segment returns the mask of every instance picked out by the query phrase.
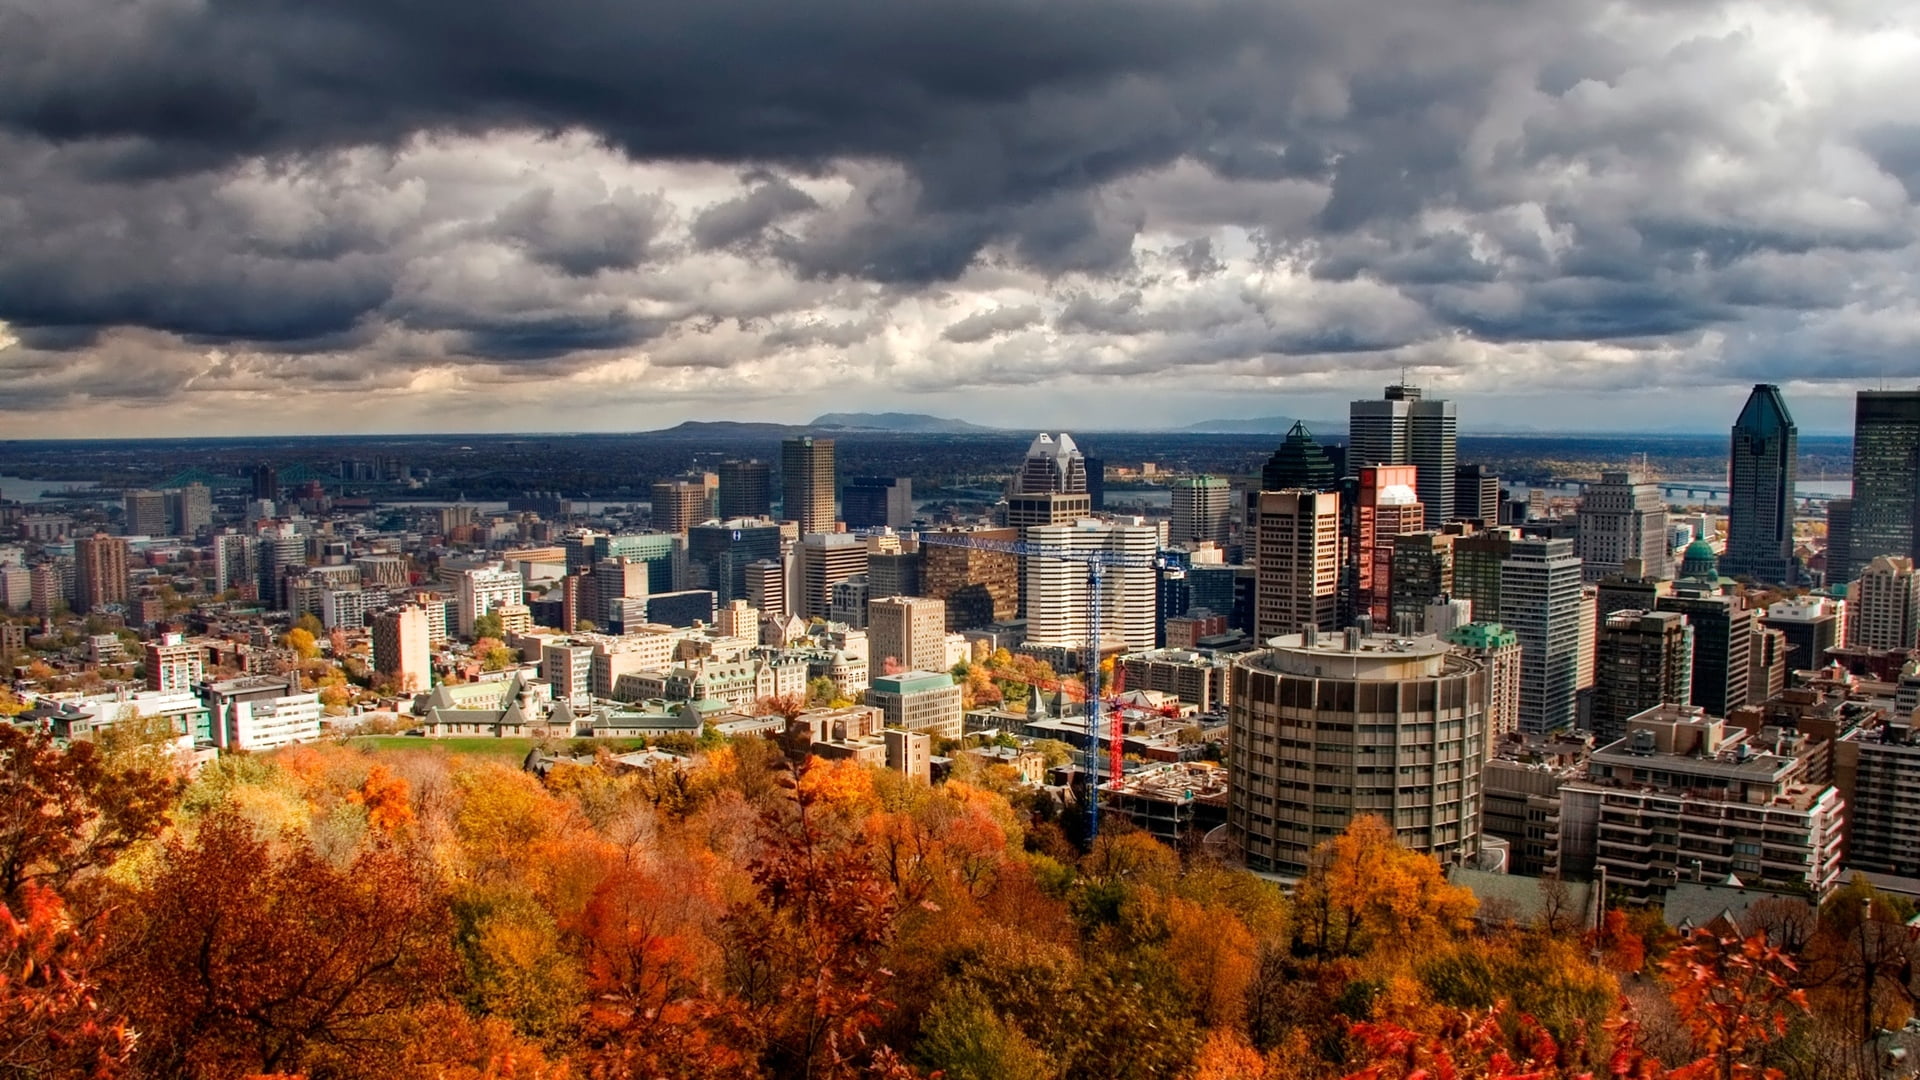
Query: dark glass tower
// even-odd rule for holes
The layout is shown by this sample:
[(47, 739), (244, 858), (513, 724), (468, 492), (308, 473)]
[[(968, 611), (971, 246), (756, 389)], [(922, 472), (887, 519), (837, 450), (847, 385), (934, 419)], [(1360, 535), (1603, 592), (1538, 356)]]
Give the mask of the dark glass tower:
[(1732, 576), (1749, 577), (1765, 583), (1792, 584), (1794, 575), (1793, 547), (1794, 492), (1797, 452), (1797, 430), (1777, 385), (1756, 384), (1731, 431), (1729, 533), (1721, 571)]
[(1862, 391), (1857, 394), (1854, 442), (1851, 529), (1843, 567), (1828, 566), (1828, 582), (1852, 581), (1878, 555), (1914, 556), (1916, 494), (1920, 492), (1920, 391)]
[(1296, 422), (1288, 432), (1283, 443), (1268, 460), (1262, 472), (1260, 490), (1273, 491), (1297, 489), (1315, 491), (1332, 490), (1336, 485), (1339, 475), (1330, 459), (1302, 422)]

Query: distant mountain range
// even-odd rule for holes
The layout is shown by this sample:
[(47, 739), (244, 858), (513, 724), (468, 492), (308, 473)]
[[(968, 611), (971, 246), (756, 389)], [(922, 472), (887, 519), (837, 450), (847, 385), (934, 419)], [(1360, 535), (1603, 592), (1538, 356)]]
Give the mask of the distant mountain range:
[[(1285, 434), (1296, 423), (1296, 418), (1275, 416), (1243, 419), (1216, 419), (1200, 421), (1178, 429), (1183, 432), (1213, 434)], [(1305, 420), (1307, 428), (1317, 436), (1332, 434), (1344, 435), (1347, 426), (1344, 422)]]
[(813, 428), (833, 428), (908, 433), (939, 434), (994, 433), (1003, 430), (954, 419), (915, 413), (888, 412), (878, 413), (850, 412), (824, 414), (817, 417), (807, 426)]

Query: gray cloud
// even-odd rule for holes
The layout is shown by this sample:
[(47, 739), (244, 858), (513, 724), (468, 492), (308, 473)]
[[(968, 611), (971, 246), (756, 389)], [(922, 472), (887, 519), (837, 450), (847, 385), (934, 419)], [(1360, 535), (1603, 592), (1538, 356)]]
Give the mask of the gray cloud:
[[(249, 392), (268, 370), (322, 392), (378, 387), (398, 392), (468, 369), (476, 386), (542, 376), (687, 394), (756, 393), (801, 370), (821, 394), (870, 386), (1021, 385), (1080, 372), (1210, 376), (1243, 390), (1334, 381), (1412, 361), (1466, 389), (1567, 376), (1631, 383), (1684, 355), (1702, 378), (1851, 378), (1872, 367), (1919, 370), (1911, 312), (1920, 134), (1900, 106), (1920, 89), (1920, 35), (1889, 27), (1885, 5), (1502, 5), (1382, 0), (947, 0), (895, 9), (861, 2), (560, 0), (546, 5), (350, 0), (0, 0), (0, 364), (5, 404)], [(88, 391), (111, 357), (159, 371)]]

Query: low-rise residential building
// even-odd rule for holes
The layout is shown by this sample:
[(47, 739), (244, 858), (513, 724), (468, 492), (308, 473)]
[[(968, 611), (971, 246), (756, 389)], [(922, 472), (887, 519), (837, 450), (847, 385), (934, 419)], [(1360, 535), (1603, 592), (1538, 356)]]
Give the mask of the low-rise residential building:
[(1126, 688), (1166, 692), (1203, 713), (1223, 713), (1229, 705), (1231, 661), (1229, 657), (1182, 649), (1168, 648), (1124, 655), (1119, 661), (1119, 677)]

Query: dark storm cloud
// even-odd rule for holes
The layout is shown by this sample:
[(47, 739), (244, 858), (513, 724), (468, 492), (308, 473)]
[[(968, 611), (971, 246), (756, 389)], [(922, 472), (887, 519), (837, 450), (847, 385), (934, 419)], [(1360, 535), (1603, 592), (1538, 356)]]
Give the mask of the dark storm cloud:
[[(1753, 12), (1705, 4), (1360, 0), (817, 0), (552, 0), (0, 0), (0, 319), (27, 356), (141, 357), (165, 348), (116, 330), (162, 331), (201, 351), (229, 344), (313, 364), (315, 384), (341, 385), (462, 362), (497, 379), (583, 370), (591, 353), (639, 356), (654, 366), (743, 371), (765, 357), (861, 347), (901, 364), (929, 348), (941, 357), (902, 384), (1020, 385), (1061, 372), (1232, 369), (1333, 377), (1413, 349), (1428, 361), (1461, 338), (1504, 347), (1604, 340), (1632, 350), (1758, 324), (1857, 355), (1906, 340), (1878, 325), (1912, 293), (1920, 129), (1881, 103), (1907, 100), (1897, 80), (1781, 62), (1801, 43), (1793, 19), (1832, 21), (1832, 55), (1846, 55), (1847, 15), (1809, 4)], [(255, 368), (173, 360), (145, 392), (255, 378)], [(35, 394), (68, 394), (71, 384), (34, 367)], [(1750, 355), (1763, 336), (1731, 332), (1724, 339)]]

